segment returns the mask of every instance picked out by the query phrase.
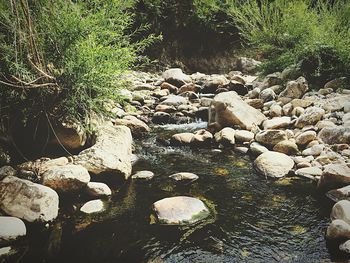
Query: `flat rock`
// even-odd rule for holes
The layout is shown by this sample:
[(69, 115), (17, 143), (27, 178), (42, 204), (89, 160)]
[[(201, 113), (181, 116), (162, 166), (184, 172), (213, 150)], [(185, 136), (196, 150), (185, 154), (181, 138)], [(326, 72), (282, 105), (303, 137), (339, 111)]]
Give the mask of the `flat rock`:
[(188, 104), (188, 99), (182, 96), (174, 95), (168, 95), (165, 100), (160, 103), (160, 105), (174, 106), (176, 107), (181, 105)]
[(175, 197), (165, 198), (158, 201), (153, 204), (153, 208), (157, 216), (158, 222), (161, 224), (176, 225), (180, 225), (191, 224), (203, 219), (210, 215), (210, 212), (204, 203), (200, 200), (192, 197), (182, 196)]
[(350, 184), (350, 169), (347, 165), (341, 164), (329, 164), (325, 166), (324, 167), (323, 173), (318, 184), (319, 187), (334, 188), (342, 186), (345, 186)]
[(145, 171), (140, 171), (136, 172), (133, 176), (132, 174), (132, 179), (145, 180), (149, 180), (153, 178), (154, 177), (154, 173), (152, 171), (148, 171), (144, 170)]
[(98, 182), (89, 182), (86, 189), (87, 193), (92, 197), (101, 197), (110, 196), (112, 193), (110, 188), (106, 184)]
[(350, 185), (337, 189), (334, 189), (327, 192), (326, 195), (329, 198), (335, 202), (337, 202), (341, 200), (346, 200), (350, 201)]
[(304, 177), (309, 179), (314, 180), (322, 175), (322, 170), (320, 168), (316, 167), (304, 167), (306, 168), (301, 168), (295, 171), (295, 174), (299, 176)]
[(86, 214), (96, 213), (101, 212), (105, 210), (103, 201), (99, 199), (98, 200), (94, 200), (86, 202), (80, 209), (80, 211)]
[(14, 217), (4, 216), (0, 216), (0, 243), (1, 245), (10, 243), (10, 242), (14, 241), (20, 237), (26, 235), (26, 227), (24, 223), (21, 219)]
[(263, 126), (264, 130), (271, 129), (276, 129), (287, 128), (291, 123), (291, 118), (286, 116), (282, 117), (277, 117), (267, 120), (266, 119), (263, 123)]
[(277, 152), (269, 151), (264, 153), (263, 153), (257, 157), (257, 158), (254, 162), (254, 164), (258, 171), (264, 175), (264, 176), (274, 178), (279, 178), (284, 176), (287, 175), (294, 165), (294, 161), (288, 156), (285, 154)]
[(175, 180), (176, 181), (194, 181), (198, 179), (199, 178), (198, 175), (194, 174), (195, 173), (183, 172), (178, 172), (180, 173), (176, 173), (169, 176), (171, 178)]
[(56, 218), (58, 214), (59, 204), (59, 198), (57, 193), (51, 188), (12, 176), (8, 176), (0, 182), (0, 207), (6, 214), (23, 219), (29, 222), (47, 222)]

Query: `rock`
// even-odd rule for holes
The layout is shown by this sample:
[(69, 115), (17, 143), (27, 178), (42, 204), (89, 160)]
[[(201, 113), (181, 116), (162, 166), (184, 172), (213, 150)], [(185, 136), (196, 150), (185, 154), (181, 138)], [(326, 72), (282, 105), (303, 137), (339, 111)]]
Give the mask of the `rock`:
[(302, 155), (307, 156), (317, 156), (321, 154), (324, 149), (324, 145), (322, 144), (318, 144), (320, 145), (315, 145), (302, 151)]
[(271, 146), (273, 146), (277, 144), (282, 141), (288, 140), (288, 137), (286, 132), (282, 130), (266, 130), (260, 132), (255, 135), (255, 140), (260, 143), (264, 145)]
[(178, 88), (175, 86), (169, 83), (165, 82), (164, 81), (161, 85), (161, 89), (165, 89), (169, 90), (170, 93), (177, 94), (178, 92)]
[(305, 111), (304, 108), (300, 107), (295, 107), (292, 111), (292, 116), (300, 117)]
[(153, 204), (153, 208), (157, 216), (158, 221), (160, 224), (175, 225), (181, 225), (192, 224), (201, 220), (209, 216), (210, 212), (203, 202), (200, 200), (195, 198), (184, 196), (179, 196), (175, 197), (165, 198), (158, 201)]
[(325, 111), (330, 112), (334, 112), (343, 110), (345, 106), (349, 101), (350, 99), (350, 95), (335, 95), (335, 96), (330, 98), (318, 100), (314, 104), (324, 109)]
[(179, 88), (178, 93), (179, 94), (190, 91), (193, 92), (198, 93), (200, 90), (201, 88), (202, 87), (193, 83), (189, 83), (184, 85)]
[(165, 100), (160, 103), (160, 105), (164, 105), (173, 106), (177, 107), (177, 106), (185, 104), (188, 104), (188, 99), (182, 96), (174, 95), (168, 95)]
[(0, 145), (0, 166), (6, 165), (10, 163), (11, 161), (11, 157), (8, 150), (4, 148), (4, 147)]
[(209, 124), (214, 122), (218, 123), (222, 127), (227, 127), (237, 125), (244, 129), (251, 130), (255, 126), (260, 125), (266, 118), (260, 111), (250, 106), (246, 103), (234, 92), (224, 92), (215, 96), (209, 111)]
[(0, 207), (6, 214), (23, 219), (29, 222), (47, 222), (56, 218), (58, 214), (59, 197), (55, 191), (48, 187), (12, 176), (8, 176), (0, 182)]
[(346, 85), (346, 83), (345, 78), (338, 78), (331, 80), (327, 82), (324, 86), (325, 89), (329, 89), (336, 90), (340, 88), (344, 88)]
[(280, 105), (276, 104), (272, 105), (270, 108), (269, 115), (272, 117), (280, 117), (282, 114), (282, 107)]
[(132, 179), (136, 179), (149, 180), (153, 178), (154, 177), (154, 173), (153, 172), (144, 170), (145, 171), (140, 171), (136, 172), (133, 176), (132, 174)]
[(271, 88), (267, 88), (260, 92), (259, 97), (261, 99), (265, 102), (273, 100), (276, 98), (276, 94), (275, 93)]
[(15, 217), (1, 216), (0, 217), (0, 245), (7, 244), (18, 239), (19, 237), (27, 235), (26, 234), (26, 227), (24, 223), (21, 219)]
[(334, 188), (342, 186), (345, 186), (350, 184), (350, 168), (347, 166), (343, 164), (329, 164), (324, 167), (324, 170), (322, 175), (318, 184), (318, 187), (325, 188)]
[(265, 77), (262, 84), (262, 89), (265, 89), (273, 86), (278, 85), (282, 83), (281, 74), (280, 72), (274, 72), (276, 73), (269, 74), (266, 76)]
[(235, 139), (239, 142), (249, 142), (253, 140), (255, 135), (254, 134), (253, 132), (242, 130), (237, 130), (234, 135)]
[(179, 134), (174, 134), (171, 139), (171, 143), (175, 145), (185, 145), (189, 144), (193, 141), (194, 135), (193, 133), (177, 133)]
[(265, 177), (278, 178), (282, 177), (288, 174), (291, 169), (292, 169), (294, 165), (294, 161), (288, 156), (282, 153), (270, 151), (263, 153), (257, 157), (257, 158), (254, 162), (255, 167), (257, 168), (258, 172), (262, 173)]
[(318, 138), (323, 142), (330, 145), (337, 144), (350, 144), (350, 127), (345, 127), (339, 126), (341, 127), (326, 127), (321, 130), (318, 135)]
[(96, 213), (101, 212), (105, 210), (103, 201), (99, 199), (98, 200), (94, 200), (86, 202), (80, 209), (80, 211), (86, 214)]
[(83, 166), (79, 165), (67, 165), (65, 166), (57, 166), (45, 171), (42, 176), (42, 184), (51, 188), (58, 192), (70, 192), (80, 190), (86, 186), (90, 180), (90, 176), (87, 170)]
[(102, 197), (109, 196), (112, 194), (111, 190), (106, 184), (98, 182), (89, 182), (86, 189), (87, 193), (92, 197), (96, 197), (97, 198)]
[(176, 108), (174, 106), (164, 105), (159, 104), (159, 105), (156, 106), (155, 111), (160, 112), (171, 113), (176, 112)]
[(270, 151), (264, 146), (256, 142), (254, 142), (250, 144), (250, 151), (253, 155), (257, 156), (265, 152), (266, 152)]
[(237, 70), (241, 71), (244, 73), (255, 73), (257, 69), (261, 64), (262, 63), (258, 61), (251, 58), (244, 57), (240, 57), (237, 61), (237, 62), (236, 66)]
[(264, 130), (272, 129), (276, 129), (287, 128), (291, 123), (291, 118), (286, 116), (282, 117), (277, 117), (267, 120), (266, 120), (263, 122), (263, 126)]
[(96, 175), (107, 174), (116, 175), (126, 179), (131, 175), (131, 172), (132, 136), (129, 128), (122, 126), (102, 125), (99, 130), (99, 133), (93, 146), (81, 152), (76, 156), (74, 156), (74, 163), (81, 165), (87, 169), (90, 172)]
[(326, 237), (329, 239), (350, 239), (350, 225), (342, 220), (338, 219), (335, 220), (334, 219), (328, 227), (326, 233)]
[(130, 129), (133, 136), (136, 137), (141, 137), (146, 133), (150, 132), (150, 129), (146, 123), (140, 120), (134, 116), (126, 116), (122, 119), (117, 119), (115, 122), (116, 125), (122, 125), (126, 126)]
[(1, 180), (6, 177), (9, 176), (15, 176), (17, 172), (15, 169), (10, 166), (4, 166), (0, 168), (0, 180)]
[(350, 253), (350, 240), (347, 241), (339, 245), (339, 250), (346, 253)]
[(12, 247), (10, 246), (6, 246), (8, 247), (4, 247), (0, 248), (0, 262), (7, 262), (10, 256), (11, 256), (17, 253), (18, 251)]
[(326, 112), (322, 109), (317, 107), (310, 107), (305, 110), (305, 111), (297, 120), (295, 126), (299, 128), (302, 128), (309, 125), (314, 125), (319, 121), (320, 121), (323, 116), (325, 113)]
[(249, 105), (256, 109), (262, 109), (264, 105), (264, 104), (263, 100), (259, 99), (246, 99), (245, 102)]
[(299, 150), (298, 151), (298, 147), (293, 141), (287, 140), (285, 140), (278, 143), (273, 147), (273, 151), (279, 152), (282, 153), (289, 155), (294, 155), (298, 154)]
[(290, 102), (294, 109), (295, 108), (299, 107), (303, 108), (306, 108), (312, 105), (313, 103), (313, 101), (312, 100), (304, 99), (294, 99)]
[(196, 174), (187, 172), (178, 172), (180, 173), (176, 173), (169, 176), (169, 178), (171, 178), (175, 180), (176, 181), (194, 181), (198, 179), (199, 178)]
[(154, 113), (154, 114), (152, 118), (152, 122), (156, 124), (165, 124), (170, 122), (171, 117), (169, 113), (163, 112), (158, 112)]
[(299, 176), (314, 180), (322, 175), (322, 170), (320, 168), (316, 167), (304, 167), (306, 168), (302, 168), (295, 171), (295, 174)]
[(178, 87), (182, 87), (181, 86), (186, 84), (192, 82), (191, 78), (188, 75), (184, 74), (180, 68), (174, 68), (164, 71), (162, 75), (165, 80), (165, 81)]
[(346, 200), (342, 200), (338, 202), (333, 206), (330, 217), (331, 217), (331, 220), (334, 220), (339, 219), (344, 221), (349, 224), (350, 224), (350, 201)]
[(66, 121), (59, 124), (54, 127), (55, 135), (52, 140), (51, 143), (56, 145), (59, 146), (63, 145), (65, 148), (72, 149), (78, 149), (84, 146), (87, 138), (86, 134), (84, 130), (80, 124), (72, 121)]
[(199, 143), (201, 144), (206, 143), (210, 143), (213, 138), (213, 135), (208, 131), (204, 129), (202, 129), (195, 132), (192, 140), (191, 143)]
[(326, 193), (326, 196), (335, 202), (337, 202), (341, 200), (346, 200), (350, 201), (350, 185), (337, 189), (331, 190)]
[(288, 82), (286, 88), (280, 93), (279, 98), (284, 97), (292, 99), (296, 99), (300, 98), (305, 94), (308, 89), (308, 85), (306, 79), (303, 77), (299, 77), (297, 80)]
[(317, 135), (315, 131), (307, 131), (300, 134), (296, 137), (296, 143), (299, 145), (306, 145), (312, 141), (315, 140)]
[(203, 88), (201, 92), (204, 93), (216, 93), (218, 89), (223, 87), (229, 84), (230, 81), (224, 76), (222, 75), (213, 75), (204, 83)]
[(235, 143), (235, 133), (236, 131), (234, 129), (227, 127), (225, 128), (224, 128), (220, 131), (216, 133), (215, 133), (214, 137), (216, 142), (220, 143), (224, 145), (234, 145)]

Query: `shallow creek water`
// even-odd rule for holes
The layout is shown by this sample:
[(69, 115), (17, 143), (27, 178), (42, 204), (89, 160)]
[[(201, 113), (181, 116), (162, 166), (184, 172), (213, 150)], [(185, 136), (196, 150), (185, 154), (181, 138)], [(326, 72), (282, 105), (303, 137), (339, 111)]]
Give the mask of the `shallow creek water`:
[[(29, 246), (24, 253), (21, 262), (155, 262), (222, 262), (330, 262), (338, 257), (328, 251), (324, 237), (324, 232), (328, 223), (331, 203), (317, 193), (315, 185), (310, 182), (297, 178), (285, 178), (278, 181), (268, 181), (254, 172), (250, 159), (230, 152), (217, 152), (210, 149), (195, 150), (159, 146), (154, 134), (139, 142), (135, 152), (141, 157), (134, 167), (134, 171), (143, 170), (152, 170), (156, 176), (150, 181), (127, 181), (108, 203), (109, 209), (102, 214), (89, 217), (84, 216), (77, 212), (69, 212), (69, 208), (63, 208), (64, 214), (53, 231), (32, 232), (28, 242)], [(182, 195), (197, 197), (206, 203), (215, 215), (209, 219), (195, 225), (186, 227), (150, 225), (151, 204), (161, 198)], [(183, 171), (196, 173), (200, 179), (188, 185), (175, 184), (168, 176), (173, 173)], [(164, 138), (182, 129), (198, 128), (202, 123), (190, 126), (167, 126), (156, 129)]]

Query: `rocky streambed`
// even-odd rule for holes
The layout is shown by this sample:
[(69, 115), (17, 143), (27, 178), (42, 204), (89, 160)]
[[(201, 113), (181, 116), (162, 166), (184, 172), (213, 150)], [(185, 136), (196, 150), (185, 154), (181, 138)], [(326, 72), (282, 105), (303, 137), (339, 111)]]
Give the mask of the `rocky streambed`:
[[(312, 91), (303, 77), (292, 78), (290, 69), (261, 78), (241, 72), (231, 72), (225, 75), (184, 74), (180, 69), (169, 69), (162, 76), (136, 72), (126, 76), (130, 80), (131, 89), (121, 91), (131, 104), (123, 107), (113, 102), (106, 102), (106, 107), (116, 117), (98, 123), (99, 130), (92, 146), (75, 155), (51, 159), (41, 159), (13, 167), (5, 166), (1, 168), (0, 197), (2, 214), (0, 237), (4, 261), (15, 260), (29, 261), (146, 262), (237, 262), (244, 260), (258, 262), (313, 262), (348, 259), (350, 232), (349, 186), (350, 96), (347, 90), (339, 89), (341, 80), (334, 80), (318, 91)], [(60, 131), (62, 145), (81, 145), (81, 131), (72, 132), (71, 127), (69, 132)]]

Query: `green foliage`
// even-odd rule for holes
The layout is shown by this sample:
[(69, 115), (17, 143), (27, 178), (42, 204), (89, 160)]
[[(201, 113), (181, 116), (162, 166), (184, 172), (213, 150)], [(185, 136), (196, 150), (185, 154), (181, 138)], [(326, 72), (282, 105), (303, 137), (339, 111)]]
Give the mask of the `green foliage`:
[(263, 69), (265, 73), (282, 70), (289, 65), (300, 62), (311, 78), (326, 80), (340, 76), (350, 76), (350, 2), (342, 0), (335, 0), (332, 5), (328, 1), (322, 0), (315, 1), (307, 0), (277, 0), (273, 1), (265, 0), (261, 0), (259, 5), (256, 0), (249, 0), (247, 1), (237, 1), (231, 4), (228, 10), (240, 31), (243, 38), (249, 46), (258, 48), (266, 60), (263, 65)]
[[(136, 42), (132, 42), (133, 33), (127, 33), (134, 19), (134, 15), (131, 11), (134, 4), (133, 0), (94, 1), (90, 0), (74, 2), (63, 0), (18, 1), (14, 0), (8, 1), (1, 0), (0, 49), (0, 71), (1, 105), (0, 117), (11, 117), (14, 113), (23, 120), (32, 119), (43, 114), (56, 119), (63, 117), (82, 121), (91, 111), (100, 112), (104, 110), (103, 103), (106, 99), (119, 100), (118, 89), (125, 84), (120, 78), (121, 74), (139, 62), (139, 54), (155, 40), (155, 36), (151, 35)], [(32, 21), (30, 28), (26, 21), (29, 13)], [(27, 5), (21, 6), (22, 1)]]

